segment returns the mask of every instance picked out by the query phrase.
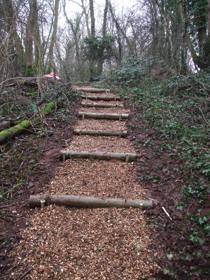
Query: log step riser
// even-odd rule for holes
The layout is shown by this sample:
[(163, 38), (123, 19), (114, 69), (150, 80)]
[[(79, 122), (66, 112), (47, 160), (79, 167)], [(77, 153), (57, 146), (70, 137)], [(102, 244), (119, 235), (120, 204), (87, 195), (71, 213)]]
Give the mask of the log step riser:
[(99, 94), (104, 93), (102, 94), (110, 93), (110, 90), (108, 89), (86, 89), (78, 88), (75, 90), (85, 93), (94, 93), (98, 94), (99, 92)]
[(93, 96), (84, 95), (80, 96), (84, 99), (89, 100), (106, 101), (120, 101), (121, 99), (120, 97), (116, 97), (100, 96)]
[(134, 153), (122, 153), (96, 152), (89, 152), (85, 151), (81, 152), (65, 150), (63, 150), (62, 152), (61, 150), (61, 155), (64, 161), (65, 160), (73, 158), (95, 159), (102, 160), (118, 160), (128, 162), (132, 162), (136, 161), (137, 157), (138, 156)]
[(128, 134), (127, 131), (120, 132), (116, 131), (96, 131), (92, 130), (94, 131), (82, 130), (74, 130), (74, 134), (77, 135), (81, 135), (98, 136), (108, 136), (123, 137), (127, 137)]
[(82, 105), (81, 103), (82, 107), (87, 108), (124, 108), (124, 106), (120, 104), (115, 104), (117, 105), (113, 104), (86, 104), (82, 103)]
[(30, 207), (41, 207), (46, 206), (51, 204), (61, 206), (71, 207), (84, 208), (139, 208), (152, 208), (155, 204), (155, 202), (151, 200), (126, 199), (116, 198), (101, 198), (89, 196), (62, 195), (31, 195), (29, 199), (29, 203)]
[(130, 114), (113, 114), (97, 113), (93, 113), (79, 112), (79, 117), (83, 119), (87, 118), (96, 119), (100, 119), (117, 120), (123, 120), (128, 119), (129, 115)]

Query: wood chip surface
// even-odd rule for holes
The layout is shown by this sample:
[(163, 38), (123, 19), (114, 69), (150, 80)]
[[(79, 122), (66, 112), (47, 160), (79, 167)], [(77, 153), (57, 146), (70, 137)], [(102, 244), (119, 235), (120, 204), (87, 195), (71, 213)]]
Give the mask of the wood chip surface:
[(117, 152), (121, 153), (126, 152), (124, 153), (131, 152), (129, 153), (135, 152), (135, 151), (131, 144), (129, 140), (124, 138), (112, 137), (96, 136), (98, 137), (92, 136), (74, 136), (74, 137), (71, 143), (68, 147), (66, 147), (67, 150), (82, 151), (91, 151), (112, 152)]
[(30, 227), (26, 228), (22, 233), (22, 239), (13, 254), (16, 258), (19, 269), (19, 275), (21, 275), (21, 271), (31, 268), (30, 274), (25, 279), (37, 280), (54, 279), (58, 280), (81, 279), (93, 280), (96, 279), (131, 280), (148, 279), (157, 272), (159, 268), (156, 262), (157, 256), (156, 250), (151, 246), (152, 240), (152, 229), (145, 221), (143, 212), (135, 209), (95, 209), (71, 210), (60, 207), (51, 206), (40, 210), (35, 211), (30, 220)]
[(81, 195), (100, 196), (117, 197), (123, 198), (127, 197), (132, 199), (139, 198), (146, 198), (145, 194), (142, 187), (138, 184), (136, 180), (135, 174), (136, 169), (134, 164), (116, 161), (102, 161), (83, 159), (72, 159), (64, 162), (63, 164), (57, 171), (54, 178), (48, 188), (50, 194), (62, 193), (66, 194)]
[[(143, 210), (135, 209), (76, 209), (51, 206), (45, 208), (28, 210), (28, 217), (27, 226), (21, 233), (21, 239), (9, 256), (15, 258), (14, 270), (11, 274), (11, 279), (42, 280), (104, 280), (136, 280), (157, 279), (155, 275), (159, 272), (158, 259), (163, 253), (160, 245), (154, 243), (152, 237), (155, 230), (148, 222)], [(104, 197), (139, 198), (139, 199), (148, 198), (142, 186), (137, 183), (135, 165), (129, 163), (114, 161), (71, 159), (62, 163), (57, 169), (50, 183), (46, 187), (46, 193), (55, 194), (90, 195)], [(74, 136), (73, 140), (67, 148), (79, 151), (85, 150), (90, 151), (135, 152), (129, 140), (116, 137), (108, 137)], [(76, 128), (94, 130), (126, 130), (126, 122), (120, 121), (96, 120), (86, 120), (78, 120)]]
[(97, 130), (105, 130), (123, 131), (127, 129), (126, 127), (126, 123), (123, 121), (118, 121), (100, 120), (89, 119), (85, 119), (83, 120), (78, 120), (76, 127), (76, 129), (80, 129)]

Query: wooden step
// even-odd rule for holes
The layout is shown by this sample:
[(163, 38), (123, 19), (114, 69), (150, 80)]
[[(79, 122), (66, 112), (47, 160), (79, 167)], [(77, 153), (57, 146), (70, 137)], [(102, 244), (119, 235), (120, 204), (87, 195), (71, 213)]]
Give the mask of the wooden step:
[(129, 162), (132, 162), (136, 160), (137, 158), (137, 154), (135, 153), (121, 153), (103, 152), (98, 151), (96, 152), (81, 151), (65, 150), (61, 150), (61, 156), (63, 157), (63, 161), (64, 160), (71, 158), (81, 158), (90, 159), (109, 160), (113, 160), (111, 159), (117, 160)]
[(110, 93), (110, 89), (101, 89), (97, 88), (99, 89), (95, 88), (76, 88), (76, 90), (86, 93)]
[(95, 103), (82, 103), (80, 104), (84, 107), (89, 107), (104, 108), (124, 108), (124, 105), (122, 104), (101, 104), (97, 103), (99, 104)]
[(82, 135), (99, 136), (111, 136), (122, 137), (126, 137), (128, 135), (127, 131), (112, 131), (96, 130), (85, 130), (75, 129), (74, 132), (74, 134), (78, 135)]
[(86, 118), (101, 119), (118, 120), (123, 120), (128, 119), (129, 115), (130, 114), (123, 114), (107, 113), (100, 113), (82, 112), (82, 111), (78, 113), (79, 117)]
[(104, 96), (106, 95), (102, 96), (96, 96), (82, 95), (81, 97), (84, 99), (94, 100), (101, 101), (99, 100), (108, 101), (119, 101), (122, 99), (118, 96), (114, 97), (116, 96), (111, 97), (113, 96)]
[(61, 194), (53, 195), (45, 194), (41, 194), (39, 195), (31, 195), (29, 199), (29, 203), (30, 207), (41, 207), (49, 205), (54, 205), (70, 207), (89, 208), (110, 208), (114, 207), (119, 208), (150, 208), (154, 207), (157, 203), (156, 203), (152, 200), (141, 200), (137, 199), (119, 198), (101, 197), (103, 198), (91, 196), (84, 196)]

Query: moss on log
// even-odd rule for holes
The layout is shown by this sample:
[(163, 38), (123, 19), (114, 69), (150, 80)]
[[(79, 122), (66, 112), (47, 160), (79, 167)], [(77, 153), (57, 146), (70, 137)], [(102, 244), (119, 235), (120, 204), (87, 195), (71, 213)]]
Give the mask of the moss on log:
[[(16, 125), (7, 129), (0, 131), (0, 144), (5, 143), (7, 140), (12, 138), (20, 134), (30, 127), (31, 127), (32, 123), (37, 123), (40, 119), (41, 118), (37, 117), (33, 120), (24, 120), (22, 121)], [(48, 114), (55, 108), (56, 104), (56, 103), (52, 101), (47, 104), (42, 108), (41, 113), (42, 115), (46, 115)]]
[(23, 121), (22, 121), (18, 124), (10, 128), (2, 130), (0, 133), (0, 143), (2, 143), (9, 139), (10, 138), (11, 138), (19, 134), (23, 131), (30, 127), (31, 126), (31, 122), (29, 120), (25, 120)]
[(45, 115), (49, 114), (55, 107), (56, 105), (56, 103), (52, 101), (53, 102), (50, 102), (46, 105), (44, 107), (41, 111), (42, 114)]

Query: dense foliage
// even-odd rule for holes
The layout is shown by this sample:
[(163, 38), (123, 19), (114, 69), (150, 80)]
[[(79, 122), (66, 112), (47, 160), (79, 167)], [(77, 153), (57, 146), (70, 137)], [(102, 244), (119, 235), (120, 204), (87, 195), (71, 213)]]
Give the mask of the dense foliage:
[[(210, 172), (209, 140), (210, 136), (210, 103), (209, 99), (210, 89), (210, 78), (208, 74), (202, 73), (193, 74), (186, 76), (177, 75), (162, 79), (150, 75), (153, 72), (151, 67), (146, 67), (146, 63), (137, 61), (136, 63), (129, 63), (114, 72), (111, 78), (117, 85), (122, 87), (122, 93), (127, 95), (128, 93), (138, 112), (137, 118), (141, 124), (141, 131), (136, 128), (131, 128), (140, 133), (151, 135), (144, 145), (149, 147), (160, 159), (166, 152), (173, 162), (174, 157), (180, 160), (181, 164), (178, 168), (182, 178), (183, 182), (176, 191), (178, 199), (171, 210), (175, 213), (179, 212), (182, 217), (182, 221), (181, 225), (176, 224), (177, 230), (177, 243), (182, 245), (182, 249), (173, 247), (169, 249), (170, 264), (167, 268), (164, 273), (168, 275), (169, 279), (185, 279), (184, 277), (189, 277), (187, 279), (207, 279), (210, 274), (209, 265), (209, 251), (210, 229), (209, 196), (210, 190), (209, 186)], [(157, 182), (161, 183), (162, 179), (158, 175), (144, 174), (144, 180)]]

